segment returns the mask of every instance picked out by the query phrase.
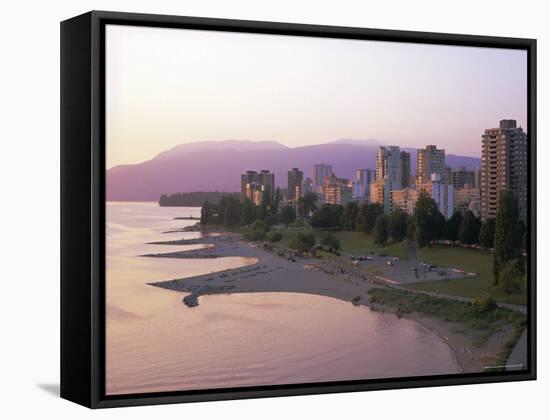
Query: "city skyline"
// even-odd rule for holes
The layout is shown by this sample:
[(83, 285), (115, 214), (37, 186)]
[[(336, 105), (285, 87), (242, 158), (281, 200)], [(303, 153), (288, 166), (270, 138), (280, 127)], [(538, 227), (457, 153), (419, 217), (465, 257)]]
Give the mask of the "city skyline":
[[(374, 170), (367, 167), (355, 169), (355, 180), (338, 177), (330, 161), (312, 164), (312, 179), (302, 185), (303, 173), (297, 166), (288, 171), (288, 186), (285, 199), (297, 209), (304, 192), (311, 184), (318, 203), (345, 206), (351, 203), (379, 203), (386, 214), (398, 208), (411, 215), (421, 190), (430, 195), (445, 220), (451, 219), (457, 209), (462, 214), (468, 211), (484, 220), (496, 218), (500, 192), (510, 191), (516, 195), (520, 218), (525, 223), (527, 202), (526, 167), (527, 134), (517, 126), (517, 120), (500, 120), (498, 129), (486, 129), (483, 137), (481, 167), (471, 171), (463, 166), (455, 167), (446, 164), (445, 149), (440, 149), (435, 145), (428, 145), (417, 150), (417, 173), (413, 176), (410, 171), (410, 154), (401, 150), (395, 145), (378, 147)], [(268, 170), (261, 170), (260, 174), (253, 170), (241, 175), (242, 199), (247, 198), (256, 205), (263, 203), (265, 191), (273, 191), (276, 175)], [(269, 183), (262, 181), (264, 174), (269, 174)]]
[(107, 26), (107, 87), (107, 167), (142, 162), (176, 145), (209, 140), (238, 139), (253, 141), (276, 141), (288, 147), (322, 144), (342, 138), (376, 139), (384, 144), (399, 144), (403, 147), (418, 147), (422, 144), (437, 144), (449, 153), (477, 157), (481, 132), (501, 119), (513, 118), (526, 130), (526, 53), (516, 50), (380, 42), (250, 34)]
[[(412, 185), (431, 190), (433, 175), (437, 174), (442, 185), (449, 184), (455, 188), (479, 188), (481, 181), (481, 167), (484, 159), (479, 159), (478, 166), (469, 168), (462, 162), (446, 162), (445, 157), (446, 153), (445, 149), (439, 149), (437, 145), (429, 145), (416, 149), (408, 148), (416, 153), (417, 169), (416, 176), (411, 171), (411, 153), (400, 150), (399, 146), (394, 145), (386, 146), (379, 145), (376, 150), (375, 170), (365, 162), (356, 165), (355, 177), (344, 176), (334, 177), (335, 185), (346, 182), (345, 193), (341, 194), (337, 200), (329, 199), (327, 203), (334, 201), (334, 203), (352, 201), (379, 200), (383, 196), (384, 208), (391, 209), (391, 194)], [(281, 173), (281, 167), (274, 171), (270, 163), (258, 166), (269, 169), (260, 169), (259, 180), (248, 178), (256, 176), (256, 171), (246, 166), (241, 166), (247, 173), (241, 175), (241, 194), (257, 204), (261, 202), (265, 183), (261, 180), (266, 172), (270, 174), (269, 188), (272, 193), (282, 182), (276, 182), (275, 172), (281, 174), (287, 172), (288, 177), (288, 190), (295, 192), (287, 195), (290, 200), (296, 202), (303, 192), (324, 187), (326, 176), (334, 173), (332, 163), (317, 163), (332, 161), (327, 156), (321, 159), (315, 159), (310, 165), (313, 177), (304, 179), (304, 173), (298, 169), (304, 165), (294, 165), (290, 172), (287, 166)], [(364, 183), (362, 172), (371, 172), (378, 182), (373, 186), (374, 190), (369, 188), (370, 182)], [(473, 196), (472, 192), (460, 194), (457, 208), (464, 208), (467, 199)], [(172, 160), (166, 153), (181, 153), (182, 149), (176, 148), (158, 155), (155, 159)], [(517, 120), (500, 120), (499, 126), (517, 127)], [(278, 149), (269, 149), (274, 145), (268, 144), (266, 149), (252, 149), (270, 154), (270, 150), (276, 153)], [(212, 143), (207, 143), (195, 150), (201, 151), (203, 146), (208, 150), (215, 150)], [(332, 144), (338, 148), (354, 145), (353, 143)], [(230, 147), (243, 147), (242, 143), (231, 142)], [(499, 129), (485, 129), (484, 139), (488, 133)], [(482, 143), (482, 156), (485, 149), (485, 139)], [(249, 146), (242, 149), (250, 151)], [(451, 207), (447, 214), (453, 213)], [(228, 148), (224, 150), (225, 154), (229, 152)], [(523, 133), (522, 128), (517, 128)], [(212, 191), (218, 191), (215, 187)], [(446, 189), (443, 193), (448, 194)]]

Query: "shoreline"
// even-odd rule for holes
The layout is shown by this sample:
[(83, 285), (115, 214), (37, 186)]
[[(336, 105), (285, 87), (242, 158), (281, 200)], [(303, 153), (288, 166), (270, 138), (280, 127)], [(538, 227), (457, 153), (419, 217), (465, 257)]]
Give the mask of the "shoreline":
[(472, 338), (457, 331), (458, 324), (448, 322), (442, 319), (415, 312), (401, 314), (398, 309), (378, 303), (371, 303), (369, 293), (372, 289), (387, 286), (384, 281), (380, 281), (376, 276), (356, 275), (336, 262), (307, 257), (295, 259), (293, 254), (275, 247), (277, 250), (266, 250), (261, 245), (243, 240), (240, 235), (221, 231), (219, 235), (209, 235), (196, 239), (156, 242), (157, 245), (177, 245), (202, 244), (208, 247), (199, 249), (142, 255), (143, 257), (162, 258), (199, 258), (248, 257), (256, 258), (256, 262), (237, 268), (218, 271), (196, 276), (147, 283), (152, 286), (187, 293), (183, 298), (183, 303), (190, 307), (198, 306), (202, 295), (238, 293), (266, 293), (273, 292), (313, 294), (338, 299), (357, 305), (364, 305), (375, 311), (390, 313), (414, 321), (432, 333), (437, 335), (449, 348), (451, 354), (459, 370), (464, 373), (485, 372), (484, 367), (491, 365), (491, 359), (496, 359), (498, 353), (510, 335), (511, 331), (493, 334), (484, 346), (478, 347), (474, 345)]

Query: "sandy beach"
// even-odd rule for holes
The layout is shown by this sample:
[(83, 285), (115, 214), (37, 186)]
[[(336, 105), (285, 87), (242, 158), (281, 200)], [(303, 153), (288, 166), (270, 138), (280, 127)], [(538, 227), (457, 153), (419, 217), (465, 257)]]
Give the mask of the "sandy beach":
[(255, 263), (242, 268), (220, 271), (198, 276), (151, 283), (154, 286), (197, 294), (195, 295), (221, 293), (284, 292), (318, 294), (351, 302), (367, 304), (368, 298), (367, 291), (376, 284), (347, 273), (338, 273), (332, 263), (313, 258), (290, 258), (265, 249), (257, 244), (240, 240), (240, 235), (225, 234), (221, 236), (209, 236), (201, 239), (161, 242), (155, 244), (177, 245), (200, 244), (211, 245), (207, 248), (145, 255), (145, 257), (177, 258), (189, 258), (252, 257), (258, 259)]
[[(200, 305), (200, 295), (235, 293), (278, 292), (315, 294), (340, 299), (356, 305), (368, 305), (371, 309), (394, 313), (396, 309), (377, 304), (371, 304), (369, 293), (373, 288), (395, 286), (387, 283), (378, 276), (355, 272), (349, 265), (326, 259), (296, 257), (294, 254), (282, 248), (265, 249), (261, 244), (244, 241), (240, 235), (225, 232), (220, 234), (206, 235), (198, 239), (178, 240), (158, 242), (153, 243), (159, 245), (205, 245), (199, 249), (142, 255), (142, 257), (163, 258), (189, 258), (193, 259), (231, 257), (250, 257), (254, 259), (252, 264), (239, 268), (214, 272), (198, 276), (148, 283), (154, 286), (186, 293), (182, 302), (191, 307)], [(414, 320), (440, 337), (449, 347), (461, 371), (468, 373), (484, 371), (484, 367), (491, 365), (512, 333), (512, 328), (504, 328), (490, 337), (484, 345), (474, 345), (472, 337), (460, 331), (459, 325), (435, 317), (413, 312), (401, 316)]]

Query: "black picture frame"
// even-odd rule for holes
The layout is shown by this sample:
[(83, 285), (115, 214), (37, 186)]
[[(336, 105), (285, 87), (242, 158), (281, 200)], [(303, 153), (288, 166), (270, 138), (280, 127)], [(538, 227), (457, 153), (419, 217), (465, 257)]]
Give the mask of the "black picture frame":
[[(416, 32), (313, 25), (96, 11), (61, 22), (61, 397), (92, 408), (189, 402), (390, 389), (530, 380), (536, 379), (536, 104), (536, 40), (498, 37)], [(105, 120), (105, 24), (197, 29), (217, 31), (385, 41), (516, 49), (527, 50), (528, 68), (528, 156), (529, 161), (528, 190), (529, 213), (528, 222), (529, 270), (528, 295), (528, 369), (524, 371), (413, 377), (391, 379), (269, 386), (111, 396), (105, 396)]]

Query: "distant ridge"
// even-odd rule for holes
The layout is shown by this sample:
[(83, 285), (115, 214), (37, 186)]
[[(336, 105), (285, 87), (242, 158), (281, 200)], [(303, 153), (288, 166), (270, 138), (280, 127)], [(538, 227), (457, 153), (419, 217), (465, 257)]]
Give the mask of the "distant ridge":
[[(179, 145), (160, 153), (152, 159), (138, 164), (120, 165), (107, 170), (107, 201), (157, 201), (161, 194), (169, 194), (177, 192), (208, 191), (240, 191), (240, 174), (247, 170), (268, 169), (275, 173), (276, 186), (286, 187), (288, 170), (293, 167), (297, 167), (304, 171), (304, 177), (311, 177), (312, 164), (322, 162), (332, 164), (334, 170), (339, 177), (353, 178), (356, 168), (375, 168), (376, 151), (380, 144), (374, 140), (359, 140), (341, 139), (331, 143), (290, 148), (273, 141), (259, 142), (236, 140), (198, 142)], [(474, 169), (480, 166), (480, 158), (451, 155), (446, 155), (446, 164), (452, 167), (464, 166), (470, 169)], [(413, 148), (401, 148), (411, 154), (411, 172), (416, 174), (416, 160), (417, 150)]]
[(374, 145), (378, 147), (384, 145), (383, 143), (376, 139), (340, 139), (327, 143), (330, 144), (342, 144), (361, 145), (370, 146)]
[(154, 159), (158, 159), (173, 158), (181, 154), (187, 153), (198, 150), (209, 150), (213, 149), (222, 150), (240, 150), (244, 151), (259, 150), (283, 150), (288, 148), (275, 141), (258, 141), (236, 140), (221, 140), (219, 141), (202, 141), (183, 144), (178, 145), (168, 150), (159, 153)]

